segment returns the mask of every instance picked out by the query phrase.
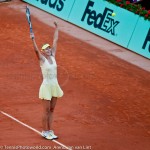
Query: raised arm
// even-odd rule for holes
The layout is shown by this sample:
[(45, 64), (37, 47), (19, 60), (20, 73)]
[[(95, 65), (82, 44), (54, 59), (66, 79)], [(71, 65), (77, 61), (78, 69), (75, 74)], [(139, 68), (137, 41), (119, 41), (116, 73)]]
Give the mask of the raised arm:
[(59, 31), (57, 22), (54, 22), (55, 27), (55, 31), (53, 39), (53, 43), (52, 52), (53, 56), (55, 56), (57, 47), (57, 43), (59, 34)]
[(30, 33), (30, 37), (32, 40), (34, 48), (36, 55), (39, 60), (40, 61), (44, 62), (45, 61), (44, 57), (40, 52), (37, 46), (35, 39), (34, 33)]

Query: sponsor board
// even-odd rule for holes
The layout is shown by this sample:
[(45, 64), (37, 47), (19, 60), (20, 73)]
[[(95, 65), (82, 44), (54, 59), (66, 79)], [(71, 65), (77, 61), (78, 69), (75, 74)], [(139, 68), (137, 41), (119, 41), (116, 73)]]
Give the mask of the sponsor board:
[(128, 48), (129, 49), (139, 54), (144, 56), (145, 57), (150, 59), (150, 21), (146, 20), (148, 21), (144, 20), (144, 18), (140, 17), (137, 24), (134, 32), (130, 41)]
[(22, 0), (24, 1), (41, 9), (58, 17), (63, 18), (61, 19), (67, 20), (73, 5), (75, 0)]
[[(136, 15), (130, 12), (120, 8), (114, 5), (103, 0), (76, 0), (74, 4), (74, 6), (69, 17), (68, 21), (77, 25), (87, 30), (107, 39), (118, 44), (122, 46), (127, 47), (128, 44), (130, 40), (130, 38), (136, 25), (138, 19), (138, 15)], [(115, 16), (111, 14), (115, 12)]]

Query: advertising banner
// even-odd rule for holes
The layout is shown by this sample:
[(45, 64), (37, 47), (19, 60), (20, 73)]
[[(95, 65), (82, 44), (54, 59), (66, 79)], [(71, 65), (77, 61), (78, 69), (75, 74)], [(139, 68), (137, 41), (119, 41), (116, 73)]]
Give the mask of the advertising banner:
[(136, 15), (126, 10), (116, 6), (104, 0), (75, 0), (75, 2), (70, 15), (68, 21), (81, 27), (87, 30), (105, 38), (122, 46), (127, 47), (128, 44), (130, 40), (130, 38), (136, 25), (138, 19), (138, 15)]
[(24, 1), (41, 9), (58, 17), (63, 18), (61, 19), (67, 20), (73, 5), (75, 0), (22, 0)]
[(132, 37), (130, 42), (128, 48), (129, 49), (133, 51), (150, 59), (150, 21), (143, 20), (145, 19), (141, 17), (140, 17), (135, 29), (135, 30)]
[(111, 41), (143, 56), (147, 58), (150, 58), (150, 21), (147, 21), (135, 14), (127, 10), (117, 6), (110, 3), (105, 0), (22, 0), (41, 9), (56, 16), (61, 18), (95, 34)]

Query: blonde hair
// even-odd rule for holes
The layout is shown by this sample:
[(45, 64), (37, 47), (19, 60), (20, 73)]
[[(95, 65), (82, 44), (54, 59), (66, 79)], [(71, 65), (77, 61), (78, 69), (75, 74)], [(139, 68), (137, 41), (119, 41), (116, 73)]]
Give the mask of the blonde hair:
[(48, 44), (44, 44), (42, 47), (42, 50), (44, 50), (48, 47), (52, 47)]

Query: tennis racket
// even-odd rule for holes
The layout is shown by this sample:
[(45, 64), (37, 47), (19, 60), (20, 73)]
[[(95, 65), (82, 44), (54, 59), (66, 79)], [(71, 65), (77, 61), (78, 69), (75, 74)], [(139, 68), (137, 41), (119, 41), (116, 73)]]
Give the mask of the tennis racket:
[(31, 17), (29, 8), (30, 7), (26, 6), (26, 15), (28, 23), (29, 23), (30, 33), (33, 33), (32, 25), (31, 21)]

